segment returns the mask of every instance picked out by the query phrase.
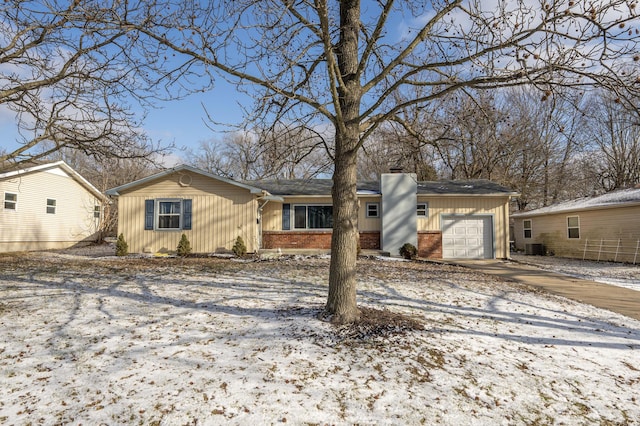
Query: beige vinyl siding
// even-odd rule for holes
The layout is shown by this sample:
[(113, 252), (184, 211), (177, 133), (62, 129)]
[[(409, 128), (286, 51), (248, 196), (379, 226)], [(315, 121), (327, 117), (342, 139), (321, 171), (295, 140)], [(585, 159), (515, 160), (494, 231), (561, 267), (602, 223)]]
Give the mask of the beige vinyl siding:
[[(600, 254), (600, 260), (614, 260), (616, 248), (609, 245), (617, 245), (619, 239), (621, 249), (616, 260), (630, 262), (634, 261), (636, 247), (640, 238), (640, 205), (630, 207), (621, 207), (549, 214), (543, 216), (517, 217), (514, 221), (514, 228), (516, 247), (523, 251), (526, 244), (544, 244), (547, 253), (562, 257), (582, 258), (584, 254), (585, 243), (589, 242), (586, 258), (597, 259), (598, 255), (598, 247), (603, 239), (606, 246)], [(580, 225), (580, 239), (569, 239), (567, 233), (567, 218), (571, 216), (578, 216)], [(523, 239), (523, 220), (532, 220), (532, 239)]]
[[(255, 196), (246, 189), (197, 174), (183, 171), (162, 178), (123, 193), (119, 197), (119, 211), (118, 234), (122, 233), (129, 246), (129, 251), (133, 253), (148, 252), (174, 252), (183, 233), (187, 236), (195, 253), (211, 253), (231, 250), (238, 236), (242, 237), (249, 251), (254, 252), (257, 247), (257, 213), (258, 203)], [(192, 230), (144, 230), (145, 214), (145, 203), (146, 199), (192, 199)]]
[[(66, 248), (83, 241), (94, 241), (100, 222), (100, 218), (94, 218), (94, 206), (102, 204), (91, 192), (59, 168), (53, 168), (11, 177), (0, 181), (0, 196), (3, 202), (0, 206), (0, 251), (32, 250)], [(17, 193), (16, 210), (4, 210), (4, 192)], [(55, 214), (47, 214), (47, 199), (55, 200)]]
[[(359, 198), (359, 211), (358, 226), (360, 231), (381, 231), (381, 221), (382, 213), (381, 196), (365, 197), (363, 196)], [(366, 218), (367, 207), (367, 203), (378, 203), (378, 208), (379, 218)]]
[(509, 258), (509, 238), (508, 231), (509, 216), (508, 211), (509, 197), (475, 196), (432, 196), (418, 195), (418, 203), (424, 202), (428, 203), (428, 218), (418, 218), (418, 232), (425, 231), (441, 231), (441, 219), (442, 215), (474, 215), (491, 216), (493, 221), (493, 234), (495, 253), (496, 258)]

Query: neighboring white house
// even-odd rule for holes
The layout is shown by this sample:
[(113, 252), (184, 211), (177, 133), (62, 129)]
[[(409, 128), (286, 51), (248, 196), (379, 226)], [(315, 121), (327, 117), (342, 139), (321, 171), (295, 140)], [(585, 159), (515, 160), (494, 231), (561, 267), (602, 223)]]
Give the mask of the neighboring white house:
[(0, 252), (52, 249), (67, 248), (83, 242), (96, 241), (101, 219), (104, 196), (92, 185), (63, 161), (59, 161), (11, 171), (0, 172), (0, 195), (2, 202), (0, 209)]

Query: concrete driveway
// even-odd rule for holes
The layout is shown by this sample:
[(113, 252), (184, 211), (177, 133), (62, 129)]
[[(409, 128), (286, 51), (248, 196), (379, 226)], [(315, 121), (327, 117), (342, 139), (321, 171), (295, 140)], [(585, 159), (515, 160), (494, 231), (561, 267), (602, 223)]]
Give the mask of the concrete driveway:
[(459, 260), (447, 262), (480, 271), (484, 273), (501, 277), (509, 281), (519, 282), (548, 292), (615, 312), (636, 319), (640, 320), (640, 291), (610, 285), (577, 278), (539, 269), (534, 267), (514, 262), (499, 260)]

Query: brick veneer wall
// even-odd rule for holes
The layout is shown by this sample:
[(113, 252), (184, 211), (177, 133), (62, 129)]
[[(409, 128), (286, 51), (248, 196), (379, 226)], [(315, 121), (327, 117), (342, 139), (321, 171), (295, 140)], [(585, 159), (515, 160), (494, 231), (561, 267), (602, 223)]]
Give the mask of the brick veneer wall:
[[(304, 249), (331, 249), (331, 231), (264, 231), (262, 235), (262, 247), (266, 249), (274, 249), (278, 248), (285, 249), (293, 249), (297, 248)], [(362, 249), (380, 249), (380, 232), (376, 231), (360, 232), (360, 244)]]
[(418, 234), (418, 257), (428, 258), (433, 259), (442, 259), (442, 233), (439, 231), (420, 231)]
[(380, 236), (380, 231), (361, 231), (360, 234), (360, 243), (361, 249), (380, 250), (381, 245)]

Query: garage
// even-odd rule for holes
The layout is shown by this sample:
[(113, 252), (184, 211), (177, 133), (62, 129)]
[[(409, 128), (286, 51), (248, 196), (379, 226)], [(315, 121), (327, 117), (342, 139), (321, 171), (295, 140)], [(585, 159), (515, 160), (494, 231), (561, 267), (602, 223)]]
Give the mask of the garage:
[(489, 259), (494, 258), (493, 247), (492, 216), (442, 216), (442, 242), (443, 258), (448, 259)]

